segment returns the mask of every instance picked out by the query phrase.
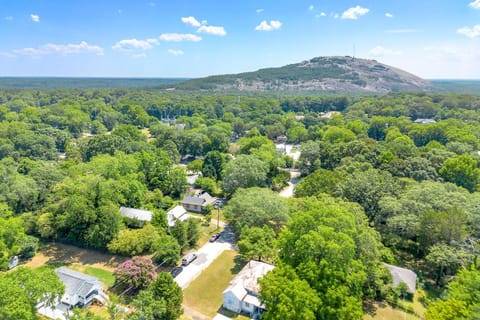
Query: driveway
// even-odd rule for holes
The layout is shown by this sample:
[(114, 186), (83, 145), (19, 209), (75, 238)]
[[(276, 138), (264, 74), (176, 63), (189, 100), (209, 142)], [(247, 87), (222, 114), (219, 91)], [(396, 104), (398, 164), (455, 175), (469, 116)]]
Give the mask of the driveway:
[(202, 271), (208, 267), (223, 251), (235, 249), (235, 242), (234, 236), (230, 229), (227, 226), (218, 240), (212, 243), (210, 242), (207, 243), (195, 252), (198, 256), (197, 259), (184, 268), (184, 269), (174, 280), (183, 290), (194, 280), (200, 275)]
[(291, 197), (294, 195), (294, 190), (295, 186), (299, 181), (300, 172), (295, 170), (289, 170), (290, 172), (290, 176), (291, 178), (289, 182), (288, 181), (288, 186), (280, 191), (279, 195), (286, 198)]

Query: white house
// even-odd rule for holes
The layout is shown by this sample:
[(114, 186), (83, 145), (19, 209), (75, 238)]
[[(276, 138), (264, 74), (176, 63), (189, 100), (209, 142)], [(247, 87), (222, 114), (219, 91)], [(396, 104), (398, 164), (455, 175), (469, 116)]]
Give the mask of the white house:
[(137, 209), (125, 207), (121, 206), (120, 209), (121, 214), (125, 217), (133, 220), (137, 220), (140, 222), (149, 222), (151, 221), (153, 216), (153, 212), (152, 211)]
[(167, 212), (167, 215), (168, 227), (172, 227), (175, 225), (176, 221), (180, 221), (182, 222), (189, 218), (189, 214), (188, 216), (186, 209), (182, 206), (178, 204), (177, 206)]
[(96, 278), (64, 267), (60, 267), (55, 270), (58, 276), (65, 286), (65, 292), (56, 306), (53, 307), (47, 306), (41, 303), (37, 306), (37, 311), (41, 314), (52, 319), (66, 319), (69, 312), (72, 308), (90, 305), (94, 299), (104, 304), (108, 297), (103, 291), (103, 283)]
[(258, 299), (260, 288), (258, 281), (261, 278), (268, 272), (274, 269), (274, 266), (266, 263), (255, 261), (249, 261), (245, 267), (241, 270), (231, 282), (228, 288), (223, 293), (223, 307), (226, 309), (236, 313), (246, 313), (253, 317), (255, 317), (263, 312), (264, 308)]

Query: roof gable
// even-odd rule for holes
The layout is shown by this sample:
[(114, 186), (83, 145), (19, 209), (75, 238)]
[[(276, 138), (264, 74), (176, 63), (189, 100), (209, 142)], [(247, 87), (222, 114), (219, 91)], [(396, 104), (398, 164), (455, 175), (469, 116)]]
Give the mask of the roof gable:
[(76, 295), (84, 297), (90, 292), (93, 287), (100, 286), (104, 285), (96, 278), (64, 267), (60, 267), (55, 270), (60, 279), (65, 285), (65, 294), (72, 296)]

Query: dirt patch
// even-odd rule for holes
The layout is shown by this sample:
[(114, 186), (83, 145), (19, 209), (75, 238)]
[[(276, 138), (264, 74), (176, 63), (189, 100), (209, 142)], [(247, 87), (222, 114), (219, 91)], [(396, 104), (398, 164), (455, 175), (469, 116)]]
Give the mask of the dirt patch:
[(89, 249), (84, 249), (69, 245), (58, 243), (49, 243), (44, 245), (34, 257), (25, 264), (26, 266), (37, 267), (50, 263), (79, 263), (112, 271), (120, 263), (124, 262), (127, 258), (118, 256)]

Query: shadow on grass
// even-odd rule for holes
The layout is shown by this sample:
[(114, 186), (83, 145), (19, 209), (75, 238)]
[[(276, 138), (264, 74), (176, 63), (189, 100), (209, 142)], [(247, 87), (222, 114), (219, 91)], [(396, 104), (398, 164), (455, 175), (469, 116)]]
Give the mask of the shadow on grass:
[(225, 309), (224, 309), (222, 305), (217, 311), (217, 313), (229, 318), (234, 319), (239, 319), (237, 320), (244, 319), (251, 319), (247, 315), (239, 314), (233, 312)]
[(239, 255), (238, 255), (234, 257), (234, 263), (235, 263), (234, 267), (230, 270), (232, 274), (236, 275), (237, 274), (241, 271), (246, 264), (247, 262), (244, 258)]

